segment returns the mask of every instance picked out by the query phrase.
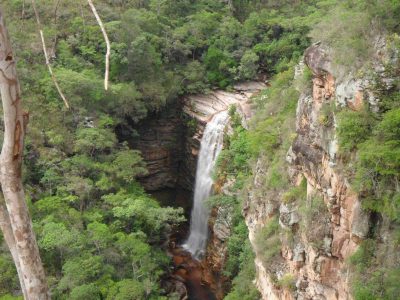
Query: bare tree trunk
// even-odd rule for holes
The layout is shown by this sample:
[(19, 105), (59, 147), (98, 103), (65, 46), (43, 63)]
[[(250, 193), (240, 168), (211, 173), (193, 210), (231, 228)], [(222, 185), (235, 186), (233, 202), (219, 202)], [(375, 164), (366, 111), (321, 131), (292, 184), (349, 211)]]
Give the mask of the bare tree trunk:
[(35, 237), (24, 194), (21, 175), (23, 146), (25, 131), (28, 119), (28, 115), (22, 111), (20, 95), (20, 88), (16, 73), (16, 65), (2, 11), (0, 9), (0, 89), (2, 101), (4, 118), (4, 138), (2, 150), (0, 156), (0, 181), (11, 226), (12, 233), (14, 237), (18, 261), (15, 262), (17, 269), (19, 268), (23, 279), (21, 286), (25, 286), (26, 296), (26, 300), (45, 300), (50, 299), (44, 271)]
[[(55, 6), (54, 13), (54, 25), (57, 29), (58, 23), (58, 10), (60, 3), (61, 0), (58, 0)], [(56, 49), (58, 38), (57, 32), (54, 37), (53, 44), (51, 48), (51, 52), (50, 52), (55, 58)]]
[(235, 8), (233, 3), (232, 0), (228, 0), (228, 5), (229, 9), (232, 13), (235, 12)]
[(25, 286), (20, 265), (15, 241), (8, 213), (4, 200), (1, 194), (0, 196), (0, 228), (3, 234), (3, 236), (10, 251), (17, 270), (19, 280), (21, 288), (23, 294), (25, 299), (28, 299), (28, 297)]
[(108, 90), (109, 72), (109, 67), (110, 53), (111, 49), (109, 39), (107, 33), (100, 17), (98, 14), (96, 9), (92, 1), (93, 0), (88, 0), (88, 3), (100, 27), (104, 37), (104, 39), (106, 43), (107, 49), (105, 57), (105, 73), (104, 84), (105, 90)]
[(35, 2), (36, 1), (32, 0), (32, 4), (37, 22), (41, 40), (43, 50), (45, 58), (45, 61), (52, 80), (60, 96), (64, 102), (65, 106), (69, 109), (69, 104), (59, 85), (55, 75), (54, 75), (49, 58), (43, 32), (42, 27), (40, 20), (39, 15), (36, 8)]

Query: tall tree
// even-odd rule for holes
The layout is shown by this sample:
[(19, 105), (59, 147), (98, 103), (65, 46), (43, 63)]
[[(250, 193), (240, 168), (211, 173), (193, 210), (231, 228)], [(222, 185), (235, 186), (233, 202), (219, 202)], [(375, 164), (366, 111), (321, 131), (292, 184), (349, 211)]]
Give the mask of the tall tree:
[(28, 116), (22, 109), (19, 83), (16, 71), (16, 64), (12, 50), (11, 44), (2, 11), (0, 8), (0, 89), (4, 118), (4, 137), (2, 150), (0, 156), (0, 180), (5, 202), (5, 207), (1, 204), (1, 228), (6, 238), (20, 278), (25, 300), (45, 300), (50, 299), (43, 266), (40, 257), (35, 235), (32, 228), (32, 224), (25, 198), (21, 177), (24, 139)]

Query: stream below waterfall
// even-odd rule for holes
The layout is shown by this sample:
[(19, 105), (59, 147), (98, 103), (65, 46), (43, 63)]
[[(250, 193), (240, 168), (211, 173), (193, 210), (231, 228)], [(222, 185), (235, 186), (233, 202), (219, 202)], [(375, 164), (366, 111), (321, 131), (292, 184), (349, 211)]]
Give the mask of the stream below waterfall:
[[(173, 263), (173, 268), (170, 276), (165, 279), (167, 281), (178, 281), (184, 284), (188, 296), (187, 300), (214, 300), (218, 299), (215, 295), (210, 283), (204, 280), (206, 266), (200, 261), (192, 258), (191, 254), (180, 246), (187, 238), (189, 234), (189, 223), (185, 222), (173, 231), (168, 240), (168, 254), (172, 257)], [(184, 207), (186, 213), (185, 214), (188, 220), (190, 219), (191, 203), (192, 194), (189, 190), (169, 188), (150, 193), (164, 206)], [(214, 279), (217, 281), (220, 279), (216, 278)]]

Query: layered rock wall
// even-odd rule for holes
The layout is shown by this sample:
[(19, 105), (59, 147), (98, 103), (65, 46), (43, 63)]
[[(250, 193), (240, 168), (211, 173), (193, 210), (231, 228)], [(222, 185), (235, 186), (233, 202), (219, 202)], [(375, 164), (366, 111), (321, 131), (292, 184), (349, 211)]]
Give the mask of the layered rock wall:
[(135, 126), (139, 137), (131, 142), (133, 148), (140, 150), (147, 165), (148, 175), (138, 178), (147, 191), (153, 191), (160, 190), (164, 188), (173, 188), (180, 187), (188, 190), (192, 190), (195, 178), (197, 159), (201, 140), (205, 125), (216, 113), (228, 109), (231, 105), (235, 105), (238, 111), (243, 117), (244, 124), (250, 118), (251, 112), (249, 98), (265, 86), (261, 83), (255, 82), (248, 82), (236, 85), (233, 93), (219, 90), (204, 94), (188, 96), (173, 104), (163, 111), (148, 118)]
[(156, 115), (150, 117), (136, 126), (139, 138), (133, 140), (132, 144), (133, 148), (140, 150), (148, 170), (148, 174), (138, 179), (147, 191), (156, 191), (165, 188), (176, 188), (179, 184), (180, 173), (184, 177), (191, 177), (190, 171), (183, 168), (183, 162), (185, 159), (185, 152), (184, 152), (186, 128), (183, 122), (179, 108), (180, 104), (178, 103), (172, 105), (165, 110)]
[[(294, 185), (299, 185), (302, 180), (306, 180), (307, 190), (307, 202), (311, 203), (316, 196), (322, 198), (325, 208), (315, 215), (308, 228), (299, 228), (304, 214), (297, 203), (283, 203), (282, 198), (284, 191), (264, 191), (265, 175), (268, 165), (261, 157), (255, 169), (255, 175), (244, 210), (250, 240), (256, 250), (256, 232), (266, 224), (274, 215), (278, 215), (280, 226), (283, 232), (290, 232), (290, 240), (281, 233), (280, 238), (282, 245), (278, 257), (269, 265), (265, 265), (260, 257), (256, 257), (257, 274), (256, 283), (264, 300), (283, 299), (327, 299), (332, 300), (351, 299), (349, 283), (349, 272), (346, 261), (354, 252), (362, 240), (369, 234), (371, 218), (361, 207), (359, 196), (351, 190), (349, 183), (343, 171), (343, 162), (337, 151), (335, 107), (344, 106), (356, 111), (368, 106), (372, 110), (377, 110), (378, 100), (373, 94), (370, 81), (366, 78), (352, 78), (351, 74), (338, 82), (333, 75), (329, 50), (318, 43), (305, 50), (304, 64), (312, 71), (312, 90), (301, 95), (298, 103), (296, 115), (296, 137), (287, 155), (290, 176)], [(293, 279), (294, 285), (286, 286), (279, 283), (284, 277)], [(375, 71), (379, 74), (379, 65), (375, 64)]]

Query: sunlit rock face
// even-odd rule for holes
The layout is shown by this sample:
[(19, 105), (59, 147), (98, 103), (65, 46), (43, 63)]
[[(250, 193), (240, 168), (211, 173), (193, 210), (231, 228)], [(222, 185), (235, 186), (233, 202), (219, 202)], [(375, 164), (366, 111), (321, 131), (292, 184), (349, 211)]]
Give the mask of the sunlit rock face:
[(260, 82), (243, 82), (245, 83), (238, 84), (234, 86), (234, 91), (230, 92), (219, 90), (213, 91), (208, 94), (191, 95), (185, 98), (183, 111), (190, 116), (202, 123), (208, 122), (213, 115), (224, 110), (228, 110), (231, 105), (235, 105), (237, 108), (237, 112), (242, 116), (245, 124), (250, 119), (251, 115), (251, 105), (250, 98), (256, 93), (265, 88), (264, 84)]
[[(304, 63), (312, 72), (312, 90), (300, 96), (296, 114), (296, 137), (287, 153), (288, 171), (294, 184), (299, 183), (301, 178), (305, 178), (307, 185), (307, 198), (317, 195), (322, 198), (327, 209), (327, 218), (314, 222), (314, 228), (307, 229), (309, 234), (317, 236), (320, 244), (317, 249), (307, 239), (306, 234), (299, 235), (290, 243), (283, 238), (279, 257), (269, 266), (264, 266), (259, 257), (255, 260), (257, 272), (256, 284), (262, 295), (262, 299), (330, 299), (334, 300), (351, 299), (348, 271), (346, 261), (357, 248), (361, 241), (368, 236), (372, 220), (369, 214), (362, 210), (359, 197), (350, 187), (343, 169), (343, 162), (337, 151), (336, 120), (333, 113), (328, 121), (324, 115), (328, 107), (345, 106), (353, 110), (359, 110), (366, 106), (375, 111), (380, 100), (374, 97), (371, 80), (367, 78), (354, 78), (350, 73), (340, 80), (335, 78), (332, 68), (333, 63), (327, 48), (316, 43), (305, 51)], [(255, 247), (255, 237), (257, 229), (263, 226), (273, 214), (278, 214), (280, 226), (295, 233), (303, 216), (297, 207), (281, 203), (282, 192), (263, 190), (268, 165), (260, 158), (255, 168), (253, 182), (244, 208), (244, 212), (251, 242)], [(285, 274), (291, 274), (295, 280), (295, 288), (289, 289), (278, 285), (277, 281)], [(380, 64), (376, 63), (375, 70), (377, 75), (385, 73), (379, 73)]]
[[(368, 231), (368, 215), (361, 213), (358, 197), (349, 187), (345, 177), (337, 166), (338, 162), (335, 131), (335, 120), (330, 124), (325, 123), (321, 118), (323, 106), (336, 106), (336, 93), (337, 87), (333, 76), (330, 70), (330, 62), (325, 49), (315, 44), (305, 52), (305, 63), (311, 69), (313, 76), (312, 96), (302, 95), (298, 103), (296, 129), (297, 137), (293, 143), (291, 151), (291, 167), (307, 179), (307, 195), (320, 194), (329, 210), (330, 217), (329, 224), (320, 228), (323, 233), (320, 237), (324, 243), (322, 250), (316, 251), (306, 240), (300, 245), (304, 250), (304, 260), (299, 267), (295, 249), (288, 248), (284, 258), (289, 268), (297, 276), (298, 294), (305, 298), (318, 299), (346, 299), (350, 297), (345, 259), (354, 252), (360, 239), (365, 238)], [(352, 228), (358, 222), (367, 223), (363, 230), (358, 231), (359, 237), (354, 236)], [(354, 100), (358, 106), (362, 105), (362, 99)]]

